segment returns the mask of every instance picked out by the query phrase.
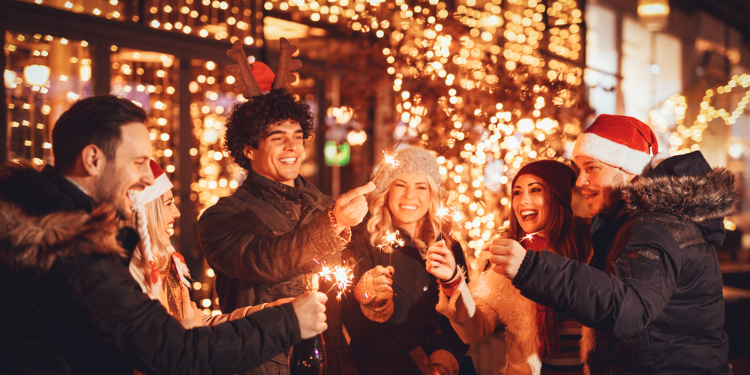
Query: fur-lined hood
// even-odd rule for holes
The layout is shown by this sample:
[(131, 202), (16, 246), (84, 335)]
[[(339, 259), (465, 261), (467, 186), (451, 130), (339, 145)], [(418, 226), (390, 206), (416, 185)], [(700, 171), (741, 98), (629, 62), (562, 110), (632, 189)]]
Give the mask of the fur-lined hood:
[(664, 160), (646, 176), (639, 177), (623, 189), (623, 198), (626, 202), (626, 208), (633, 213), (637, 214), (641, 213), (660, 212), (674, 215), (684, 220), (699, 224), (712, 220), (720, 219), (734, 213), (738, 198), (738, 194), (734, 186), (735, 176), (729, 171), (724, 168), (711, 168), (701, 153), (697, 151), (688, 154), (675, 156)]
[(51, 168), (46, 168), (41, 173), (25, 166), (11, 163), (0, 167), (0, 255), (0, 268), (6, 271), (16, 272), (25, 269), (47, 270), (60, 257), (101, 254), (128, 257), (129, 253), (118, 243), (118, 221), (115, 211), (110, 207), (104, 205), (92, 209), (88, 202), (92, 200)]
[(42, 271), (47, 270), (57, 258), (79, 255), (109, 254), (124, 257), (128, 256), (128, 252), (117, 243), (118, 228), (115, 211), (103, 206), (95, 209), (90, 214), (83, 211), (59, 212), (37, 217), (27, 215), (18, 207), (6, 202), (0, 202), (0, 232), (2, 236), (0, 242), (0, 266), (15, 271), (30, 268)]

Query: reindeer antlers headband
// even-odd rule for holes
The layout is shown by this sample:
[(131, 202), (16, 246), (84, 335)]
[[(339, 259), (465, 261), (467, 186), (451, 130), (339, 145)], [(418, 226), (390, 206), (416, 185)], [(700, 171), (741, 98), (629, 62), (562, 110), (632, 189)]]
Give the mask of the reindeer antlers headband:
[[(234, 60), (238, 64), (227, 67), (226, 72), (234, 76), (236, 80), (235, 85), (239, 87), (244, 86), (243, 95), (246, 99), (263, 94), (252, 73), (252, 69), (248, 62), (241, 43), (238, 39), (233, 45), (232, 49), (227, 51), (227, 55)], [(272, 87), (274, 89), (284, 88), (289, 92), (291, 92), (290, 84), (295, 82), (298, 78), (291, 71), (301, 68), (302, 64), (300, 60), (292, 60), (292, 56), (297, 50), (297, 45), (291, 45), (287, 39), (282, 37), (280, 40), (280, 56), (275, 78)]]

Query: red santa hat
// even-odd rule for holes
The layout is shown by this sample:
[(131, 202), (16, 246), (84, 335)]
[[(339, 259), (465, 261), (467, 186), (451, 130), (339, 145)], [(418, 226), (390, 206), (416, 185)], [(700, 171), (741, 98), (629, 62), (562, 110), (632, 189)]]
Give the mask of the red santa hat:
[(579, 155), (588, 156), (610, 166), (622, 169), (626, 172), (637, 175), (645, 174), (659, 162), (670, 156), (666, 153), (659, 153), (657, 140), (655, 135), (649, 126), (633, 117), (602, 114), (593, 122), (589, 128), (578, 137), (573, 150), (573, 158)]
[(156, 162), (155, 160), (151, 159), (150, 164), (151, 169), (154, 176), (154, 184), (145, 188), (141, 193), (139, 197), (140, 204), (145, 204), (154, 200), (173, 188), (173, 185), (162, 169)]

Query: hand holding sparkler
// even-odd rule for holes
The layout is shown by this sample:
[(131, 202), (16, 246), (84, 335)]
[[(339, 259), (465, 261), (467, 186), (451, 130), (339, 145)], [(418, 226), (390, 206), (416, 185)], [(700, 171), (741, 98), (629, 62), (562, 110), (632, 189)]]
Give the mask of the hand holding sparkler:
[(428, 248), (426, 270), (440, 280), (447, 281), (455, 274), (456, 262), (452, 252), (446, 246), (445, 241), (442, 240), (435, 243)]
[(498, 238), (487, 243), (485, 247), (491, 254), (489, 260), (493, 267), (493, 271), (497, 273), (505, 276), (512, 280), (515, 277), (526, 254), (527, 250), (523, 248), (519, 242), (510, 239)]
[(392, 278), (395, 270), (391, 266), (385, 267), (379, 265), (374, 268), (364, 273), (355, 288), (355, 296), (360, 303), (367, 305), (384, 301), (389, 300), (393, 298), (393, 290), (391, 286), (393, 282)]
[(368, 207), (365, 196), (376, 188), (375, 183), (369, 182), (366, 185), (353, 189), (348, 192), (343, 194), (337, 199), (333, 209), (333, 214), (336, 220), (337, 228), (339, 232), (345, 228), (355, 226), (361, 222), (367, 213)]

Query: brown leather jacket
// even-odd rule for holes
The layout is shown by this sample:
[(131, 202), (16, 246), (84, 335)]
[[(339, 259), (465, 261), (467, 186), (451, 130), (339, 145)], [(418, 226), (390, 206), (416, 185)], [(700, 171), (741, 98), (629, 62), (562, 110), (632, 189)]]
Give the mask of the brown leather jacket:
[[(198, 234), (201, 246), (209, 264), (216, 272), (216, 288), (222, 311), (233, 311), (239, 308), (271, 302), (288, 297), (295, 297), (303, 292), (303, 275), (312, 271), (321, 262), (333, 263), (328, 256), (338, 257), (345, 244), (332, 228), (327, 210), (335, 203), (333, 199), (323, 194), (307, 180), (298, 175), (294, 188), (271, 180), (251, 171), (242, 186), (231, 196), (220, 199), (217, 204), (205, 210), (198, 223)], [(283, 374), (287, 372), (286, 359), (282, 354), (273, 359), (275, 364), (268, 362), (268, 369), (256, 373), (269, 374)]]

